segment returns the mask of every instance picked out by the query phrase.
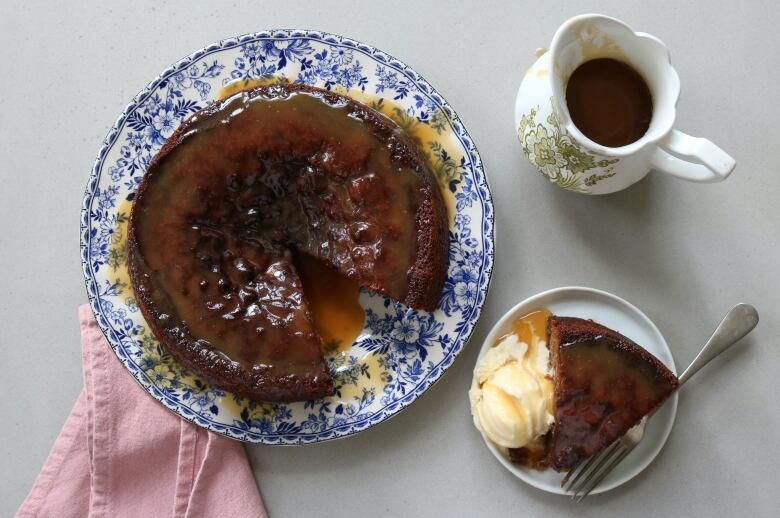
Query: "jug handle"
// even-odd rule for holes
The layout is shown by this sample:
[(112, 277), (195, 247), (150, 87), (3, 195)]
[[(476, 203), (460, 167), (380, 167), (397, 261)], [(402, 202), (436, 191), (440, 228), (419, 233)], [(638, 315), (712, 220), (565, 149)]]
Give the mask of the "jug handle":
[(724, 151), (707, 139), (690, 136), (673, 128), (670, 133), (665, 137), (651, 153), (651, 165), (655, 169), (689, 181), (704, 183), (710, 183), (722, 181), (728, 177), (735, 167), (736, 161)]

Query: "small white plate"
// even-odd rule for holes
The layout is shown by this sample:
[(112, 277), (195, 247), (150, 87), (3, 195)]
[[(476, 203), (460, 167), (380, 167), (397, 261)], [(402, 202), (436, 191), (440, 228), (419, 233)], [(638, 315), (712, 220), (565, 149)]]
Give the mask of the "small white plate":
[[(664, 363), (671, 371), (676, 373), (674, 361), (670, 350), (662, 334), (649, 318), (637, 308), (623, 299), (607, 292), (585, 287), (562, 287), (537, 294), (521, 302), (505, 314), (495, 325), (485, 339), (477, 363), (481, 360), (487, 349), (496, 343), (497, 339), (511, 330), (511, 325), (517, 318), (535, 310), (546, 308), (556, 315), (591, 319), (619, 332), (642, 346)], [(628, 481), (645, 469), (662, 449), (671, 431), (677, 410), (678, 397), (676, 391), (655, 414), (648, 424), (643, 441), (591, 493), (596, 494), (608, 491)], [(561, 488), (560, 483), (564, 474), (550, 470), (540, 471), (512, 464), (493, 443), (483, 436), (487, 446), (504, 467), (525, 482), (537, 488), (556, 494), (569, 494)]]

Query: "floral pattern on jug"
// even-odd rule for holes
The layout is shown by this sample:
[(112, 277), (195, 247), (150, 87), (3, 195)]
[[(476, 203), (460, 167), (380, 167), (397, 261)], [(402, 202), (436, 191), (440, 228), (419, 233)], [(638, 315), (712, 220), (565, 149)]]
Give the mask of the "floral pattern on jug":
[[(599, 156), (588, 151), (568, 135), (561, 127), (554, 110), (554, 100), (550, 99), (551, 108), (545, 119), (540, 105), (521, 116), (517, 132), (523, 151), (531, 163), (535, 165), (541, 174), (560, 187), (579, 192), (584, 192), (601, 181), (615, 175), (614, 166), (619, 160)], [(546, 125), (538, 121), (545, 121)]]

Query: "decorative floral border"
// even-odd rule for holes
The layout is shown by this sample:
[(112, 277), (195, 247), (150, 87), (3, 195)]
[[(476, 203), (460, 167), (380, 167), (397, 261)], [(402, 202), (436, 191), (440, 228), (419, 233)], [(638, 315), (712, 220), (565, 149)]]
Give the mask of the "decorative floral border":
[[(491, 197), (477, 149), (459, 119), (443, 98), (418, 74), (402, 62), (368, 45), (328, 33), (296, 30), (277, 30), (256, 33), (219, 41), (188, 56), (167, 69), (133, 99), (111, 129), (100, 150), (88, 182), (81, 214), (81, 257), (89, 300), (98, 323), (118, 357), (144, 388), (169, 409), (200, 426), (236, 439), (271, 444), (297, 444), (335, 439), (357, 433), (400, 412), (443, 375), (472, 333), (488, 291), (494, 257), (494, 217)], [(413, 118), (432, 126), (449, 124), (466, 154), (458, 164), (433, 142), (429, 142), (437, 173), (445, 174), (457, 198), (453, 244), (450, 251), (450, 273), (440, 309), (447, 318), (457, 317), (456, 336), (440, 335), (441, 327), (433, 315), (418, 314), (378, 296), (371, 296), (367, 317), (370, 324), (383, 332), (365, 343), (369, 350), (382, 353), (379, 366), (385, 387), (381, 409), (361, 418), (360, 413), (377, 395), (364, 388), (355, 405), (332, 409), (319, 402), (304, 403), (312, 412), (307, 420), (297, 426), (287, 420), (289, 409), (270, 411), (268, 405), (247, 401), (240, 419), (228, 424), (209, 418), (217, 413), (215, 399), (226, 395), (217, 389), (205, 389), (198, 377), (182, 391), (182, 378), (172, 378), (164, 361), (166, 352), (132, 320), (137, 310), (131, 299), (116, 299), (122, 288), (119, 283), (100, 285), (94, 275), (100, 267), (120, 264), (123, 258), (111, 248), (117, 227), (124, 221), (116, 206), (119, 187), (100, 188), (101, 174), (133, 193), (148, 163), (151, 149), (159, 148), (181, 119), (200, 108), (197, 101), (187, 100), (181, 91), (194, 90), (202, 101), (207, 101), (213, 82), (223, 74), (225, 65), (207, 56), (239, 47), (242, 52), (222, 84), (241, 78), (283, 75), (284, 64), (297, 61), (301, 71), (298, 80), (328, 88), (335, 86), (364, 89), (369, 82), (355, 53), (377, 63), (376, 90), (389, 92), (397, 99), (414, 95)], [(344, 384), (354, 383), (368, 372), (351, 356), (341, 358), (338, 372)], [(106, 161), (124, 130), (132, 128), (113, 165)], [(423, 363), (430, 345), (440, 346), (444, 355), (439, 363)], [(305, 48), (307, 40), (328, 46), (307, 63)], [(129, 344), (145, 346), (151, 357), (135, 357), (129, 351)], [(473, 221), (465, 211), (476, 203), (481, 210), (481, 221)], [(405, 380), (392, 379), (398, 362), (403, 363)], [(469, 251), (470, 246), (481, 252), (478, 257)], [(158, 94), (165, 87), (165, 99)]]

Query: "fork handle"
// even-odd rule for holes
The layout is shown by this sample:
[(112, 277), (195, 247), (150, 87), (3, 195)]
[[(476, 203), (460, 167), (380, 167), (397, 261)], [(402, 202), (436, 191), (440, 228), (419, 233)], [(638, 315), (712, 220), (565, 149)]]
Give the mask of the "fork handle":
[(746, 335), (757, 325), (759, 318), (756, 308), (749, 304), (741, 303), (736, 305), (727, 313), (703, 348), (692, 362), (679, 378), (680, 387), (703, 367)]

